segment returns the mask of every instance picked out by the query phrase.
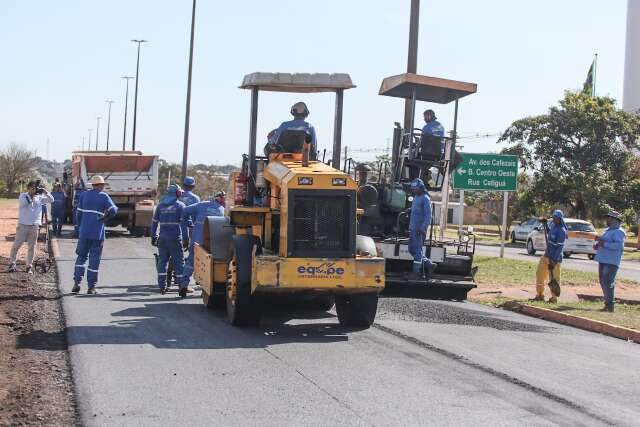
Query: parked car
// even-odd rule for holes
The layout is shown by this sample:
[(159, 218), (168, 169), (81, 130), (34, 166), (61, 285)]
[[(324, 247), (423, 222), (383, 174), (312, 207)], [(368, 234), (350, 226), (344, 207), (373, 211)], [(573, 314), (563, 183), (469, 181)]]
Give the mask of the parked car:
[[(576, 219), (566, 218), (565, 220), (568, 230), (568, 236), (565, 242), (563, 255), (567, 258), (574, 254), (586, 254), (589, 259), (594, 259), (596, 251), (593, 247), (597, 234), (596, 230), (592, 224), (586, 221)], [(539, 225), (531, 231), (527, 237), (526, 242), (527, 253), (533, 255), (538, 251), (544, 251), (546, 247), (544, 232), (542, 226)]]
[(518, 240), (522, 241), (526, 241), (530, 233), (537, 227), (541, 225), (539, 219), (533, 217), (528, 219), (517, 224), (512, 225), (510, 232), (511, 242), (515, 244)]

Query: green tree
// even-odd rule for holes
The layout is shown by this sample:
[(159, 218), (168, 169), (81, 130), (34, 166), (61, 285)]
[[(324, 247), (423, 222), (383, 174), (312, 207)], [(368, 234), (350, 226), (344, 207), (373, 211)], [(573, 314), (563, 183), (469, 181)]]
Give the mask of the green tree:
[(640, 175), (634, 150), (638, 149), (637, 137), (640, 133), (640, 117), (636, 114), (625, 112), (616, 108), (615, 100), (609, 97), (591, 97), (581, 93), (566, 92), (564, 98), (546, 114), (517, 120), (507, 129), (499, 140), (508, 144), (503, 153), (518, 155), (525, 172), (531, 175), (531, 182), (521, 195), (533, 206), (564, 206), (569, 208), (569, 214), (582, 218), (598, 218), (607, 210), (613, 208), (621, 211), (631, 207), (637, 210), (640, 206), (640, 196), (631, 201), (630, 194), (640, 188)]
[(36, 161), (35, 152), (31, 151), (24, 145), (13, 142), (7, 147), (0, 152), (0, 178), (3, 182), (8, 195), (12, 195), (15, 191), (19, 183), (28, 179), (33, 172)]

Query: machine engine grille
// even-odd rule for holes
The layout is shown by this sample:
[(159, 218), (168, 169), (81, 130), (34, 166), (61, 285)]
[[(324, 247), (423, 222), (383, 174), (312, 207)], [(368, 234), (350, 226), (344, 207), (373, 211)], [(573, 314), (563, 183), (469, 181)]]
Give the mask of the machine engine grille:
[(351, 236), (355, 225), (355, 206), (352, 205), (355, 194), (343, 193), (339, 195), (321, 195), (304, 192), (308, 194), (298, 194), (293, 196), (290, 202), (291, 227), (290, 231), (289, 256), (297, 257), (344, 257), (353, 256), (353, 244)]

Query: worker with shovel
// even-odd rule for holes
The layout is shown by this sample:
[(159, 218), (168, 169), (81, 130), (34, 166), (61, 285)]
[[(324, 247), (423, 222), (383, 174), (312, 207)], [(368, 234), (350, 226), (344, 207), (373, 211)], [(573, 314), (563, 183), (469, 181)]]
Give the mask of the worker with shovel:
[(567, 227), (564, 221), (564, 216), (562, 210), (555, 210), (552, 216), (552, 220), (550, 226), (546, 218), (541, 219), (545, 237), (546, 247), (545, 253), (540, 259), (537, 270), (536, 277), (536, 296), (533, 300), (540, 301), (544, 301), (544, 292), (545, 282), (549, 280), (548, 284), (551, 292), (551, 296), (548, 301), (550, 303), (556, 303), (560, 293), (561, 264), (563, 256), (563, 251), (564, 243), (567, 237)]

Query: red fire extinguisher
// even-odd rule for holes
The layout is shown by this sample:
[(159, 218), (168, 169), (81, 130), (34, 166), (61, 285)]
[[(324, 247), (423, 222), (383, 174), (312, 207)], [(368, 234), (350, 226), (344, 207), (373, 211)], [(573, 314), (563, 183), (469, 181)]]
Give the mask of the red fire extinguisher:
[(247, 196), (247, 178), (244, 173), (240, 173), (236, 176), (235, 181), (234, 204), (237, 205), (245, 205)]

